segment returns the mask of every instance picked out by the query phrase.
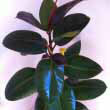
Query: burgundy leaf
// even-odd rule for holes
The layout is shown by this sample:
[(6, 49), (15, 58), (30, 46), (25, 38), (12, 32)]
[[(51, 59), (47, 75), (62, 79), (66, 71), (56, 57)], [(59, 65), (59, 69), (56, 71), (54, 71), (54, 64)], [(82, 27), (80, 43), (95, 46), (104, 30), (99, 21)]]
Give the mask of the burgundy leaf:
[(64, 56), (59, 53), (55, 53), (52, 57), (52, 59), (55, 63), (59, 65), (66, 64), (66, 60)]
[(18, 13), (16, 17), (22, 20), (24, 20), (24, 21), (29, 23), (30, 24), (43, 30), (45, 30), (45, 29), (39, 22), (32, 14), (27, 12), (22, 11)]
[(63, 5), (58, 8), (57, 7), (56, 13), (53, 17), (52, 20), (53, 18), (52, 23), (53, 25), (57, 24), (60, 20), (61, 22), (61, 20), (71, 8), (75, 6), (82, 1), (85, 1), (83, 0), (74, 0), (73, 2), (73, 0)]

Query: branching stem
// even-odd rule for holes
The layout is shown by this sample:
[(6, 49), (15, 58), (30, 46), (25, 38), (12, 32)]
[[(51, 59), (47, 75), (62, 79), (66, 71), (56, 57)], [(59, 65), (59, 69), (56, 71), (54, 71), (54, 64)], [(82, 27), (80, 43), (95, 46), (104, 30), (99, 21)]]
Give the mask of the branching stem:
[(53, 53), (52, 40), (51, 35), (51, 31), (49, 31), (48, 33), (47, 31), (49, 41), (48, 50), (48, 51), (50, 55), (50, 57)]

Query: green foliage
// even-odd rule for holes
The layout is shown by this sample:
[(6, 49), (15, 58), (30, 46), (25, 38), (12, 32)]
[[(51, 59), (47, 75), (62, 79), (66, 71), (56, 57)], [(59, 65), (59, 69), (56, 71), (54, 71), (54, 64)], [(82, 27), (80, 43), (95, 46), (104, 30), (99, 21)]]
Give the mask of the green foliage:
[(62, 110), (60, 99), (61, 98), (57, 98), (53, 100), (50, 101), (52, 102), (46, 103), (48, 102), (44, 102), (43, 97), (42, 99), (41, 95), (39, 95), (36, 101), (35, 106), (35, 110)]
[(99, 96), (104, 93), (105, 89), (106, 91), (106, 86), (104, 82), (100, 80), (96, 79), (84, 80), (79, 80), (79, 81), (75, 83), (71, 83), (68, 78), (66, 81), (66, 83), (74, 90), (75, 94), (77, 100), (88, 100), (93, 99)]
[(64, 17), (70, 9), (71, 9), (82, 1), (85, 1), (83, 0), (73, 0), (69, 2), (68, 2), (65, 4), (57, 8), (55, 13), (53, 17), (52, 18), (52, 25), (54, 26), (60, 22), (61, 22)]
[(46, 98), (46, 100), (51, 102), (51, 99), (56, 98), (56, 97), (61, 95), (63, 87), (64, 77), (64, 66), (58, 66), (49, 59), (43, 59), (45, 60), (41, 60), (37, 67), (36, 72), (35, 79), (37, 90), (41, 95), (42, 93), (42, 97), (43, 95), (45, 100)]
[(75, 55), (79, 55), (80, 54), (81, 46), (81, 41), (79, 41), (69, 47), (66, 51), (65, 53), (65, 57), (68, 59), (70, 57), (74, 56)]
[(65, 83), (64, 82), (64, 87), (63, 92), (61, 97), (62, 109), (65, 110), (75, 110), (76, 106), (76, 99), (74, 93), (75, 92), (71, 89), (73, 88), (71, 88)]
[(51, 12), (53, 8), (54, 4), (53, 0), (43, 0), (43, 2), (40, 8), (39, 16), (40, 18), (41, 23), (47, 30), (48, 28), (48, 24), (49, 18), (51, 14)]
[(65, 66), (65, 71), (64, 71), (66, 76), (70, 77), (71, 78), (80, 79), (84, 79), (91, 78), (95, 76), (101, 72), (102, 70), (101, 66), (92, 60), (86, 57), (78, 55), (74, 55), (76, 56), (72, 55), (74, 56), (67, 58), (67, 64)]
[(6, 87), (5, 93), (6, 97), (8, 100), (12, 100), (12, 101), (20, 99), (30, 95), (33, 93), (34, 93), (38, 90), (36, 90), (36, 85), (35, 85), (33, 80), (34, 78), (35, 73), (35, 69), (34, 68), (26, 67), (28, 68), (24, 68), (20, 70), (11, 78)]
[[(22, 69), (15, 73), (15, 75), (11, 78), (6, 87), (5, 91), (5, 95), (7, 99), (12, 101), (21, 99), (26, 97), (30, 95), (35, 92), (38, 92), (38, 96), (35, 103), (35, 110), (89, 110), (86, 106), (76, 100), (88, 100), (93, 99), (99, 96), (105, 92), (106, 86), (104, 82), (100, 80), (96, 79), (89, 79), (97, 75), (102, 71), (102, 67), (94, 61), (84, 56), (80, 55), (81, 46), (81, 42), (80, 40), (73, 44), (69, 47), (63, 52), (58, 53), (54, 53), (55, 46), (62, 46), (69, 43), (72, 40), (84, 29), (91, 19), (86, 15), (81, 13), (77, 13), (65, 16), (69, 10), (75, 6), (83, 0), (76, 0), (68, 2), (61, 6), (57, 6), (57, 1), (49, 0), (43, 0), (39, 11), (40, 23), (31, 13), (22, 11), (19, 12), (16, 17), (46, 32), (48, 36), (47, 40), (42, 37), (39, 33), (27, 30), (18, 30), (11, 33), (7, 35), (3, 41), (3, 45), (7, 48), (18, 52), (22, 55), (26, 55), (43, 54), (41, 61), (39, 61), (38, 65), (34, 68), (27, 67)], [(66, 75), (67, 79), (63, 79)]]
[[(54, 28), (53, 36), (54, 40), (57, 45), (62, 46), (68, 43), (69, 42), (78, 35), (81, 31), (88, 23), (90, 19), (90, 18), (83, 14), (78, 13), (76, 14), (72, 14), (65, 17), (64, 18), (64, 19), (57, 24), (56, 25)], [(71, 35), (70, 32), (73, 32)]]
[(76, 102), (76, 110), (88, 110), (88, 108), (86, 106), (79, 102)]
[(20, 31), (15, 31), (7, 35), (7, 36), (3, 41), (4, 46), (5, 46), (10, 49), (15, 50), (15, 51), (27, 54), (40, 54), (46, 52), (47, 48), (46, 49), (47, 41), (45, 39), (40, 36), (40, 34), (38, 34), (38, 33), (26, 30), (18, 30)]

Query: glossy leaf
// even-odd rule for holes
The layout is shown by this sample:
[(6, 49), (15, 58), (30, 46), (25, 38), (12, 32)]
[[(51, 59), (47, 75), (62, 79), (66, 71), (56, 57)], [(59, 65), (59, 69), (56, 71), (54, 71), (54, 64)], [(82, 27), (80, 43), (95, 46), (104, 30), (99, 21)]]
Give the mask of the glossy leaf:
[(35, 103), (35, 109), (33, 110), (47, 110), (47, 106), (45, 102), (41, 96), (39, 94), (38, 96)]
[(79, 31), (75, 31), (77, 32), (69, 32), (65, 33), (62, 35), (61, 36), (61, 37), (66, 38), (70, 37), (68, 38), (70, 38), (76, 35), (76, 33), (77, 35)]
[(39, 22), (31, 13), (22, 11), (17, 14), (17, 18), (22, 20), (40, 29), (45, 30), (46, 30)]
[(20, 31), (15, 31), (7, 35), (5, 39), (3, 41), (4, 46), (15, 51), (26, 54), (40, 54), (46, 52), (47, 50), (46, 46), (47, 44), (46, 40), (39, 35), (38, 33), (26, 30), (18, 30)]
[(63, 55), (59, 53), (56, 53), (52, 55), (52, 59), (56, 64), (61, 65), (66, 64), (66, 59)]
[(62, 46), (68, 43), (69, 42), (79, 34), (82, 30), (88, 23), (90, 19), (89, 17), (85, 15), (80, 13), (75, 13), (77, 14), (72, 14), (67, 16), (59, 23), (54, 27), (53, 37), (54, 41), (57, 45)]
[(48, 59), (44, 59), (40, 61), (37, 67), (36, 72), (35, 80), (37, 89), (38, 89), (38, 91), (44, 98), (44, 100), (49, 101), (51, 100), (51, 98), (59, 96), (62, 94), (63, 85), (64, 75), (64, 67), (63, 65), (59, 66), (58, 66), (50, 60)]
[(61, 40), (65, 40), (64, 41), (64, 42), (62, 41), (63, 44), (65, 42), (68, 42), (68, 40), (73, 38), (73, 36), (75, 36), (79, 34), (79, 31), (75, 31), (73, 32), (68, 32), (61, 35), (59, 36), (61, 37), (57, 37), (53, 40), (56, 42), (59, 42), (60, 41), (61, 43)]
[(8, 100), (12, 100), (12, 101), (20, 99), (28, 96), (34, 93), (35, 91), (36, 93), (36, 84), (35, 86), (33, 79), (35, 74), (35, 70), (34, 68), (26, 67), (28, 68), (24, 68), (20, 70), (17, 72), (16, 73), (10, 80), (7, 85), (5, 91), (5, 95)]
[(52, 19), (53, 26), (54, 25), (55, 25), (59, 23), (64, 17), (71, 8), (75, 6), (82, 1), (84, 0), (73, 0), (71, 1), (70, 1), (67, 3), (57, 8), (55, 14)]
[(61, 97), (62, 109), (65, 110), (76, 110), (76, 100), (74, 92), (75, 91), (71, 88), (65, 83), (64, 85), (64, 89)]
[(40, 96), (38, 96), (38, 97), (35, 104), (35, 110), (62, 110), (60, 100), (59, 98), (56, 98), (56, 100), (53, 100), (52, 102), (52, 99), (50, 103), (44, 102), (43, 98)]
[(67, 82), (69, 81), (66, 81), (66, 82), (72, 89), (73, 87), (73, 89), (75, 93), (76, 99), (79, 100), (88, 100), (93, 99), (101, 95), (105, 92), (106, 88), (106, 86), (104, 82), (100, 80), (96, 79), (92, 79), (88, 80), (84, 80), (80, 81), (75, 84), (71, 83), (73, 84)]
[(84, 79), (91, 78), (99, 74), (102, 70), (101, 66), (94, 61), (86, 57), (77, 55), (75, 56), (69, 57), (67, 60), (67, 65), (65, 65), (65, 71), (64, 71), (66, 76), (71, 77), (69, 78), (80, 79)]
[(77, 102), (76, 105), (76, 110), (88, 110), (88, 108), (83, 104), (79, 102)]
[(72, 45), (66, 50), (65, 55), (66, 58), (71, 57), (74, 55), (78, 55), (80, 53), (81, 45), (81, 41), (79, 41), (77, 42)]
[(48, 29), (48, 25), (49, 21), (48, 23), (49, 19), (49, 18), (51, 14), (51, 12), (53, 8), (54, 4), (53, 0), (43, 0), (42, 5), (41, 5), (39, 14), (41, 23), (46, 29)]

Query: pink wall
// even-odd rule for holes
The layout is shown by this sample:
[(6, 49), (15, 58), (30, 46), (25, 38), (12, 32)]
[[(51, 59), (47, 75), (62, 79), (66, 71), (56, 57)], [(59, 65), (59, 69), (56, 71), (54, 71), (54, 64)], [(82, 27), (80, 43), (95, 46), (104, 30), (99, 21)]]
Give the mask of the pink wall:
[[(10, 102), (5, 99), (4, 96), (4, 89), (7, 82), (14, 73), (21, 68), (28, 66), (30, 66), (35, 67), (38, 62), (40, 56), (30, 56), (24, 57), (15, 52), (9, 50), (3, 47), (1, 43), (4, 36), (11, 32), (15, 30), (26, 29), (37, 31), (40, 31), (45, 37), (45, 33), (41, 31), (22, 21), (15, 18), (18, 11), (27, 11), (33, 13), (38, 19), (38, 11), (42, 0), (1, 0), (0, 3), (0, 53), (0, 95), (1, 101), (0, 110), (20, 110), (18, 109), (27, 110), (32, 110), (34, 103), (35, 102), (31, 100), (35, 100), (36, 94), (31, 97), (18, 101), (14, 102)], [(82, 42), (82, 47), (81, 54), (86, 56), (94, 60), (100, 64), (103, 67), (104, 71), (99, 75), (95, 78), (99, 78), (105, 81), (108, 87), (107, 91), (101, 96), (94, 100), (89, 101), (85, 101), (85, 102), (90, 110), (105, 110), (105, 107), (108, 108), (110, 95), (109, 96), (110, 88), (110, 67), (110, 32), (109, 28), (110, 24), (110, 11), (109, 13), (110, 7), (110, 1), (108, 0), (85, 0), (85, 2), (83, 2), (70, 11), (70, 13), (81, 12), (86, 14), (90, 16), (91, 20), (88, 26), (83, 30), (79, 36), (81, 38)], [(64, 4), (62, 3), (67, 2), (67, 0), (59, 0), (59, 4)], [(58, 51), (58, 49), (55, 50)]]

